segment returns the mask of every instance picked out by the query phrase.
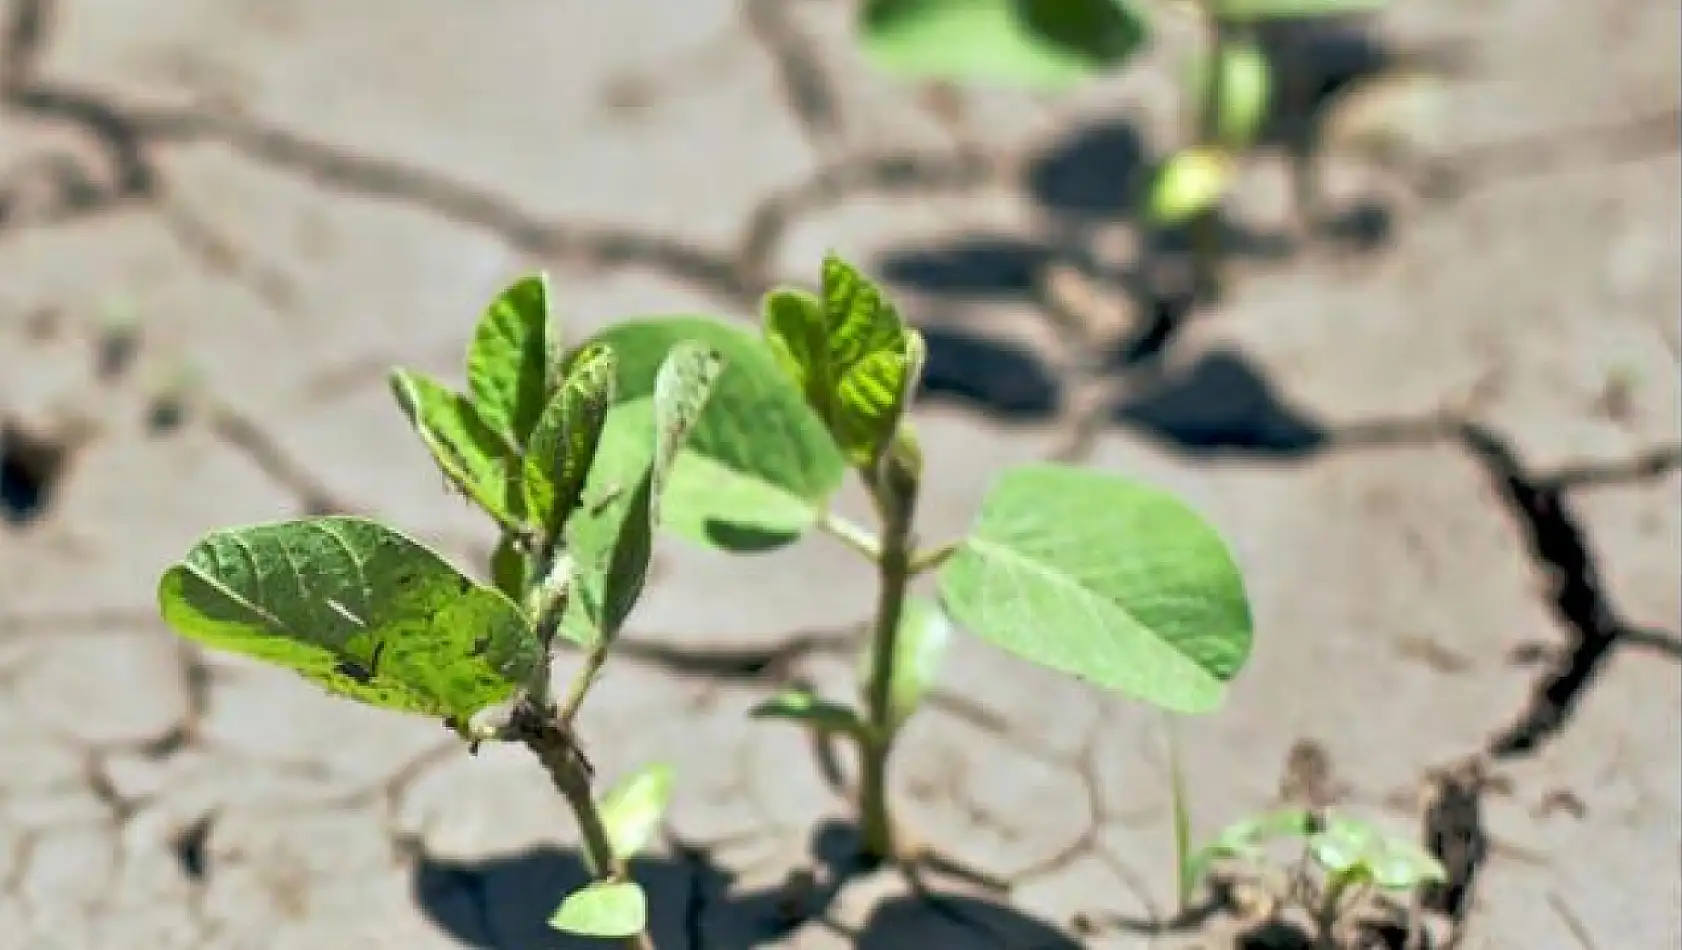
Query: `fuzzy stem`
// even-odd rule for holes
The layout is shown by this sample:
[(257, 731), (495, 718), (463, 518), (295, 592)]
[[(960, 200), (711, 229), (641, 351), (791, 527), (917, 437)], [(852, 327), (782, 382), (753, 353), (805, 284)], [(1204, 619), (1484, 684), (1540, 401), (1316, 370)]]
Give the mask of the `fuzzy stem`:
[(896, 734), (892, 721), (891, 703), (899, 631), (911, 572), (912, 546), (911, 526), (915, 504), (915, 484), (902, 487), (897, 498), (884, 497), (895, 490), (884, 485), (873, 486), (884, 520), (878, 564), (879, 592), (871, 639), (871, 673), (867, 698), (867, 728), (860, 741), (861, 763), (860, 809), (865, 852), (874, 859), (891, 860), (896, 856), (894, 830), (887, 797), (887, 770)]

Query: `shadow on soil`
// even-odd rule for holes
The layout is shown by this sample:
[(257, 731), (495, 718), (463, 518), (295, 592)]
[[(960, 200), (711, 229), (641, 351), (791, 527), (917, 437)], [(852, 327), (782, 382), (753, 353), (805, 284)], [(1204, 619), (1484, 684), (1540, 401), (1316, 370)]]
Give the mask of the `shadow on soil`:
[[(1078, 942), (996, 901), (929, 891), (911, 891), (879, 902), (861, 927), (850, 927), (832, 919), (831, 909), (843, 889), (867, 875), (898, 873), (892, 869), (865, 870), (857, 861), (857, 835), (850, 826), (827, 824), (813, 833), (811, 866), (795, 870), (784, 884), (761, 889), (737, 889), (735, 877), (700, 849), (679, 846), (672, 856), (633, 860), (631, 873), (649, 894), (650, 935), (660, 950), (743, 949), (778, 945), (798, 929), (816, 927), (839, 935), (861, 950), (913, 950), (924, 947), (1022, 947), (1037, 950), (1079, 950)], [(586, 884), (590, 878), (577, 851), (543, 848), (507, 856), (469, 861), (447, 861), (422, 855), (414, 874), (414, 897), (428, 917), (458, 940), (486, 950), (581, 950), (601, 943), (558, 934), (546, 924), (564, 895)]]

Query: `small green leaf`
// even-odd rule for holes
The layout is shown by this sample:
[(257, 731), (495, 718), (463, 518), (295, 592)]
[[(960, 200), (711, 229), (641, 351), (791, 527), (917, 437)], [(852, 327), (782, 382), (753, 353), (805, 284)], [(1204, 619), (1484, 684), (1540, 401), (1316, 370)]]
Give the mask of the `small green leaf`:
[(1354, 880), (1370, 880), (1385, 890), (1406, 891), (1428, 882), (1446, 880), (1446, 872), (1436, 859), (1413, 843), (1387, 835), (1368, 823), (1339, 816), (1331, 819), (1324, 830), (1310, 838), (1310, 855), (1330, 874)]
[(1251, 616), (1239, 570), (1219, 534), (1173, 494), (1097, 471), (1035, 463), (1006, 471), (991, 488), (973, 531), (939, 573), (944, 606), (960, 625), (1022, 657), (1180, 713), (1209, 712), (1224, 702), (1225, 685), (1249, 658), (1252, 634)]
[(619, 359), (618, 396), (622, 406), (652, 399), (656, 372), (673, 344), (686, 339), (704, 342), (722, 354), (726, 365), (687, 444), (674, 465), (662, 503), (662, 523), (673, 532), (698, 543), (735, 551), (767, 550), (791, 543), (813, 524), (821, 506), (839, 486), (845, 473), (844, 462), (824, 427), (781, 371), (758, 336), (740, 327), (701, 317), (668, 317), (618, 323), (593, 339), (611, 346)]
[(1271, 104), (1272, 68), (1265, 52), (1254, 43), (1232, 39), (1221, 45), (1219, 57), (1201, 56), (1195, 62), (1192, 102), (1200, 105), (1207, 99), (1209, 83), (1214, 80), (1214, 68), (1220, 68), (1221, 98), (1218, 131), (1219, 141), (1227, 149), (1241, 151), (1251, 146), (1266, 120)]
[(526, 512), (544, 529), (547, 538), (557, 537), (565, 523), (579, 505), (615, 394), (617, 362), (611, 348), (593, 343), (582, 350), (533, 431), (523, 465)]
[(611, 410), (587, 483), (583, 506), (566, 524), (566, 549), (574, 560), (575, 582), (562, 629), (569, 638), (584, 644), (613, 639), (641, 594), (649, 566), (660, 507), (658, 494), (671, 478), (671, 466), (704, 409), (724, 365), (718, 352), (703, 344), (686, 340), (671, 346), (657, 373), (652, 399), (620, 404)]
[(1356, 15), (1379, 11), (1388, 6), (1388, 0), (1217, 0), (1214, 6), (1216, 18), (1228, 23), (1242, 23), (1268, 20), (1317, 18)]
[(857, 737), (863, 735), (866, 727), (858, 713), (850, 707), (822, 699), (805, 690), (791, 690), (760, 703), (751, 710), (750, 717), (758, 719), (776, 719), (794, 721), (823, 732), (837, 732)]
[(1060, 88), (1120, 67), (1142, 47), (1148, 33), (1144, 21), (1126, 0), (871, 0), (862, 6), (859, 29), (864, 52), (877, 68), (907, 78), (992, 81), (1046, 88)]
[(767, 295), (764, 306), (766, 339), (781, 368), (803, 392), (808, 403), (824, 423), (850, 463), (859, 468), (871, 467), (886, 449), (917, 382), (924, 354), (922, 342), (876, 285), (850, 265), (831, 253), (823, 263), (823, 301), (797, 290), (779, 290)]
[(1158, 172), (1152, 184), (1147, 210), (1148, 219), (1160, 227), (1174, 227), (1214, 210), (1224, 196), (1233, 171), (1231, 158), (1220, 150), (1205, 148), (1191, 148), (1174, 155)]
[(524, 277), (501, 292), (481, 316), (468, 351), (467, 368), (470, 393), (485, 423), (516, 445), (524, 447), (547, 403), (547, 364), (549, 357), (549, 291), (547, 278), (540, 273)]
[(668, 765), (654, 765), (632, 775), (604, 795), (600, 804), (600, 812), (615, 854), (623, 860), (628, 860), (642, 849), (655, 831), (671, 798), (674, 772)]
[(517, 529), (521, 519), (517, 469), (511, 464), (511, 446), (484, 421), (471, 401), (426, 375), (404, 369), (392, 370), (389, 383), (400, 407), (448, 479), (506, 529)]
[[(907, 599), (895, 643), (894, 679), (890, 689), (889, 728), (897, 731), (918, 707), (924, 695), (937, 679), (939, 668), (951, 641), (953, 629), (948, 618), (938, 605), (922, 598), (912, 597)], [(867, 648), (861, 657), (859, 676), (863, 695), (868, 697), (873, 676), (871, 651)]]
[(526, 681), (540, 661), (541, 647), (519, 608), (501, 592), (477, 585), (434, 552), (387, 527), (362, 518), (337, 516), (229, 529), (209, 533), (161, 577), (158, 595), (162, 617), (182, 635), (209, 647), (247, 655), (292, 670), (338, 694), (384, 708), (467, 720), (482, 708), (507, 698), (516, 684)]
[(548, 922), (553, 929), (581, 936), (601, 938), (620, 938), (633, 936), (644, 931), (647, 921), (647, 900), (644, 890), (634, 882), (609, 881), (593, 883), (569, 895)]
[(1236, 859), (1254, 862), (1262, 857), (1261, 849), (1269, 842), (1282, 838), (1310, 836), (1314, 828), (1313, 818), (1307, 810), (1298, 807), (1270, 812), (1238, 821), (1222, 830), (1213, 841), (1195, 853), (1186, 865), (1182, 882), (1184, 895), (1188, 896), (1195, 883), (1203, 879), (1213, 862), (1220, 859)]

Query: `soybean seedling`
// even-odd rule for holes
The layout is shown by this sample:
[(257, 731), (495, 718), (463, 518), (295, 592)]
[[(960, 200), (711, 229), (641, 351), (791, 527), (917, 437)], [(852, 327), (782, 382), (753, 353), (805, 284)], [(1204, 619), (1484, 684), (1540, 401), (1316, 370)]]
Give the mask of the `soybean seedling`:
[[(1219, 535), (1182, 502), (1159, 489), (1101, 472), (1056, 464), (1027, 464), (999, 473), (966, 537), (924, 546), (915, 525), (925, 463), (910, 410), (926, 354), (923, 339), (868, 277), (831, 254), (823, 262), (820, 294), (781, 288), (764, 297), (761, 334), (703, 318), (677, 317), (616, 325), (597, 338), (646, 367), (677, 341), (698, 340), (722, 353), (728, 364), (675, 467), (665, 501), (666, 527), (704, 545), (736, 552), (764, 552), (786, 545), (813, 529), (829, 533), (875, 567), (876, 602), (863, 655), (857, 703), (800, 690), (773, 696), (754, 711), (759, 718), (788, 721), (851, 744), (858, 757), (857, 797), (864, 850), (873, 859), (902, 858), (886, 788), (895, 740), (937, 677), (940, 659), (955, 629), (960, 627), (1028, 660), (1175, 711), (1193, 713), (1215, 710), (1251, 650), (1251, 618), (1239, 571)], [(861, 483), (875, 518), (870, 527), (846, 520), (830, 504), (849, 471)], [(939, 602), (911, 596), (912, 581), (926, 574), (938, 575)]]
[[(1151, 31), (1145, 0), (864, 0), (856, 31), (865, 56), (880, 70), (908, 79), (934, 83), (988, 82), (1057, 92), (1089, 79), (1122, 71), (1150, 43)], [(1144, 203), (1146, 223), (1158, 228), (1191, 230), (1195, 288), (1203, 293), (1218, 288), (1222, 247), (1218, 213), (1232, 182), (1237, 159), (1254, 147), (1277, 103), (1279, 80), (1289, 75), (1259, 40), (1258, 30), (1267, 24), (1338, 17), (1382, 10), (1388, 0), (1178, 0), (1174, 5), (1196, 17), (1202, 44), (1180, 87), (1189, 122), (1181, 143), (1156, 171)], [(1381, 110), (1374, 105), (1397, 97), (1363, 101), (1363, 131), (1396, 126), (1379, 114), (1427, 101), (1416, 95)], [(1299, 214), (1307, 215), (1313, 203), (1311, 165), (1299, 156), (1297, 175)]]
[[(520, 741), (534, 752), (577, 817), (594, 883), (566, 897), (550, 923), (571, 933), (620, 939), (627, 948), (648, 948), (645, 894), (627, 873), (625, 861), (647, 841), (670, 792), (671, 772), (655, 765), (598, 799), (592, 789), (593, 771), (573, 731), (575, 718), (646, 578), (662, 496), (677, 452), (694, 426), (723, 367), (720, 355), (702, 344), (684, 343), (665, 351), (638, 399), (620, 398), (620, 359), (609, 345), (590, 344), (568, 354), (552, 342), (548, 282), (538, 275), (509, 286), (484, 312), (467, 353), (467, 394), (410, 370), (393, 370), (390, 383), (398, 402), (451, 485), (481, 508), (502, 530), (489, 584), (477, 582), (417, 541), (372, 519), (335, 514), (210, 532), (159, 580), (160, 612), (180, 634), (209, 647), (240, 653), (292, 670), (340, 696), (387, 709), (441, 719), (475, 749), (485, 741)], [(582, 668), (563, 693), (551, 688), (551, 669), (567, 647), (583, 654)]]
[[(1341, 936), (1362, 926), (1364, 913), (1374, 909), (1373, 897), (1413, 898), (1423, 886), (1447, 880), (1443, 866), (1419, 845), (1385, 833), (1371, 824), (1318, 809), (1291, 808), (1252, 817), (1231, 825), (1181, 865), (1182, 906), (1217, 863), (1233, 864), (1265, 893), (1270, 918), (1287, 909), (1302, 913), (1312, 928), (1317, 947), (1342, 947)], [(1267, 846), (1288, 839), (1301, 844), (1294, 862), (1278, 862), (1267, 853)], [(1405, 924), (1411, 933), (1418, 924), (1417, 917), (1409, 914)]]

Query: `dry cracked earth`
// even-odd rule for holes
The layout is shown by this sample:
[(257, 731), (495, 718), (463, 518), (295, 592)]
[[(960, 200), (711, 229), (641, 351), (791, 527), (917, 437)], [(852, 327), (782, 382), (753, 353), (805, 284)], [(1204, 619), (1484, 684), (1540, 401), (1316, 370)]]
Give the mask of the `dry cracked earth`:
[[(1389, 164), (1321, 155), (1324, 201), (1306, 224), (1291, 215), (1283, 145), (1247, 165), (1229, 232), (1235, 256), (1219, 301), (1177, 291), (1175, 253), (1140, 236), (1125, 196), (1175, 133), (1174, 27), (1145, 68), (1060, 98), (993, 91), (926, 97), (868, 73), (846, 43), (847, 5), (831, 0), (493, 1), (3, 0), (0, 4), (0, 468), (0, 948), (15, 949), (568, 947), (542, 923), (561, 893), (583, 880), (572, 822), (522, 749), (466, 752), (437, 726), (334, 701), (287, 675), (184, 646), (155, 618), (154, 578), (208, 528), (330, 510), (377, 514), (477, 566), (490, 538), (462, 503), (444, 495), (382, 385), (393, 362), (451, 375), (477, 307), (518, 272), (551, 272), (573, 335), (636, 313), (697, 311), (750, 317), (764, 288), (809, 280), (830, 246), (884, 277), (931, 340), (930, 378), (918, 415), (931, 463), (925, 534), (960, 532), (1001, 465), (1055, 456), (1158, 481), (1188, 496), (1229, 537), (1246, 569), (1259, 626), (1257, 650), (1223, 713), (1180, 725), (1201, 832), (1284, 799), (1319, 798), (1439, 848), (1454, 878), (1421, 909), (1429, 934), (1467, 948), (1656, 950), (1682, 941), (1682, 538), (1678, 371), (1682, 197), (1677, 149), (1682, 23), (1675, 4), (1418, 0), (1379, 21), (1371, 43), (1301, 42), (1295, 55), (1329, 77), (1453, 49), (1448, 108), (1426, 145)], [(583, 732), (605, 778), (660, 759), (677, 766), (680, 788), (657, 846), (638, 867), (662, 949), (1299, 947), (1231, 908), (1175, 920), (1164, 728), (1159, 715), (964, 640), (899, 753), (895, 795), (933, 856), (922, 876), (849, 873), (850, 830), (834, 767), (792, 730), (744, 723), (753, 702), (796, 679), (847, 691), (871, 580), (839, 545), (817, 538), (776, 556), (739, 560), (667, 544), (625, 647), (584, 713)]]

